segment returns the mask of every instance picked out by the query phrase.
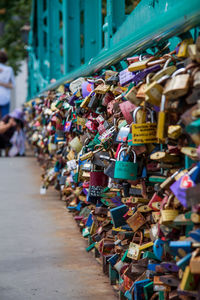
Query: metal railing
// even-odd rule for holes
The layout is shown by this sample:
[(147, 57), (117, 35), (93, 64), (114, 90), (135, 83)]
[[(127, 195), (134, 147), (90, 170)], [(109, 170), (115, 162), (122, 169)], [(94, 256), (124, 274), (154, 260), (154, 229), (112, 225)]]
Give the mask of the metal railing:
[(144, 50), (150, 47), (157, 47), (165, 41), (176, 35), (186, 32), (192, 28), (200, 25), (200, 4), (199, 0), (141, 0), (135, 9), (127, 16), (125, 13), (126, 0), (33, 0), (33, 5), (31, 19), (31, 30), (29, 38), (29, 45), (28, 49), (29, 53), (29, 85), (28, 98), (30, 99), (50, 88), (54, 88), (65, 81), (71, 80), (80, 76), (85, 76), (91, 73), (110, 66), (122, 61), (124, 57)]

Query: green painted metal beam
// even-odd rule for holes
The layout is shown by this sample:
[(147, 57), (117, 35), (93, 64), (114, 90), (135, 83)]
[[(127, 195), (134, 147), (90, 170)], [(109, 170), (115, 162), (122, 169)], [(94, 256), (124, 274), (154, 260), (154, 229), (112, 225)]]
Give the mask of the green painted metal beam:
[(112, 0), (113, 2), (113, 31), (116, 32), (121, 25), (122, 25), (126, 18), (125, 13), (125, 0)]
[(80, 0), (72, 0), (74, 1), (67, 0), (63, 0), (63, 39), (64, 37), (63, 44), (64, 66), (64, 73), (66, 74), (73, 70), (71, 69), (77, 68), (80, 66), (81, 62), (80, 39)]
[(83, 21), (84, 21), (83, 25), (84, 29), (83, 31), (84, 45), (84, 62), (88, 61), (93, 57), (94, 57), (99, 53), (102, 48), (102, 16), (101, 9), (102, 1), (100, 0), (86, 0), (88, 1), (84, 1), (84, 17)]
[(55, 79), (57, 79), (61, 77), (61, 67), (62, 59), (60, 49), (60, 23), (59, 16), (60, 4), (59, 0), (46, 0), (47, 2), (47, 6), (48, 16), (47, 20), (48, 32), (47, 36), (48, 50), (49, 72), (49, 78), (50, 80)]
[[(139, 24), (136, 28), (130, 25), (132, 29), (131, 31), (124, 25), (126, 22), (121, 26), (125, 26), (124, 30), (119, 29), (112, 41), (113, 45), (111, 48), (105, 51), (101, 51), (101, 53), (79, 68), (69, 73), (61, 78), (55, 83), (48, 86), (40, 92), (42, 93), (48, 90), (56, 87), (64, 82), (75, 79), (80, 76), (86, 76), (97, 71), (106, 66), (112, 65), (121, 60), (125, 57), (161, 42), (175, 35), (185, 32), (194, 27), (200, 25), (200, 4), (199, 0), (175, 0), (165, 0), (155, 1), (155, 3), (162, 3), (162, 5), (158, 7), (151, 5), (152, 1), (143, 0), (140, 4), (146, 3), (150, 9), (145, 9), (145, 16), (142, 12), (141, 8), (140, 13), (137, 17), (139, 10), (135, 9), (132, 14), (128, 17), (130, 24), (136, 17)], [(123, 31), (128, 30), (128, 34)]]

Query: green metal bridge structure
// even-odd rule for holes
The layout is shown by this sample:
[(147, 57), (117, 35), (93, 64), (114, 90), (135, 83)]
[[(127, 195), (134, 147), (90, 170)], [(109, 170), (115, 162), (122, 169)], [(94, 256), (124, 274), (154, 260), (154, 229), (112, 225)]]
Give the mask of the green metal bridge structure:
[(28, 63), (28, 99), (32, 99), (50, 89), (55, 88), (63, 83), (77, 78), (81, 76), (86, 76), (107, 69), (119, 70), (126, 68), (125, 57), (148, 51), (153, 54), (167, 44), (172, 49), (182, 39), (191, 35), (195, 38), (199, 34), (200, 28), (200, 0), (105, 0), (32, 0), (31, 26), (31, 30), (29, 34), (29, 43), (28, 50), (29, 54)]

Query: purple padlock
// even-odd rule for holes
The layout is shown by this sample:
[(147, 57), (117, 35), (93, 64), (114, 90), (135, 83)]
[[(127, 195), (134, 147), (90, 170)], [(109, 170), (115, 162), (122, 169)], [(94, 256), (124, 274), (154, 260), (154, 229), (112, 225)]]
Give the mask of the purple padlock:
[(133, 72), (129, 72), (127, 67), (126, 69), (122, 71), (119, 73), (119, 77), (120, 85), (123, 86), (124, 86), (129, 83), (133, 81), (135, 76), (135, 73)]
[(94, 84), (87, 81), (86, 81), (82, 83), (82, 95), (84, 98), (89, 95), (94, 88)]
[(177, 263), (169, 262), (162, 262), (161, 265), (163, 267), (168, 271), (171, 272), (178, 272), (179, 271), (179, 267), (175, 264)]
[(64, 126), (64, 132), (70, 132), (71, 131), (72, 123), (71, 121), (66, 121), (65, 125)]
[(136, 85), (146, 77), (149, 73), (153, 73), (156, 72), (161, 69), (161, 67), (158, 63), (157, 65), (155, 65), (151, 67), (145, 69), (136, 73), (134, 78), (133, 81)]
[(121, 197), (115, 196), (117, 197), (114, 197), (110, 199), (112, 202), (113, 203), (117, 206), (121, 206), (123, 203), (121, 201)]
[(75, 95), (77, 94), (75, 93), (69, 98), (68, 102), (71, 106), (75, 106), (75, 102), (73, 102), (79, 98)]

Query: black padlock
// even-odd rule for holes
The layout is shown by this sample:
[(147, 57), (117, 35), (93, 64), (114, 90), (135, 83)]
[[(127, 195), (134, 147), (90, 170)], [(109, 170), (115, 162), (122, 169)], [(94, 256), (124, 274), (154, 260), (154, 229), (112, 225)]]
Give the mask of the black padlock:
[(122, 185), (123, 189), (124, 197), (129, 197), (130, 195), (129, 191), (131, 186), (130, 183), (126, 182), (123, 182)]

